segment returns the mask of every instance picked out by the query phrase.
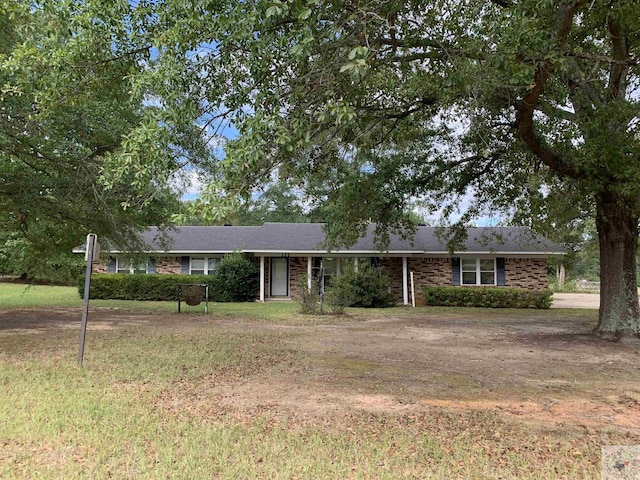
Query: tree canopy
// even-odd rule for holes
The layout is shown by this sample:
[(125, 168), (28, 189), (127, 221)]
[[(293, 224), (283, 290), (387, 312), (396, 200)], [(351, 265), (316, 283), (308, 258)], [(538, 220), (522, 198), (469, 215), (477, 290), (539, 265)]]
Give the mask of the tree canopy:
[[(547, 198), (552, 191), (594, 216), (600, 240), (602, 287), (599, 331), (637, 334), (640, 330), (635, 266), (640, 200), (638, 56), (640, 5), (635, 0), (599, 1), (584, 0), (398, 1), (251, 0), (244, 2), (191, 2), (164, 0), (144, 5), (155, 13), (146, 17), (150, 43), (163, 51), (143, 81), (161, 81), (164, 95), (179, 99), (177, 112), (189, 111), (207, 125), (231, 120), (241, 134), (227, 145), (222, 165), (228, 192), (249, 191), (274, 172), (310, 192), (318, 188), (331, 203), (330, 238), (352, 243), (370, 219), (380, 224), (380, 234), (410, 226), (402, 213), (415, 197), (447, 215), (460, 210), (462, 223), (490, 209), (510, 214), (517, 203), (535, 205), (528, 196)], [(460, 200), (471, 193), (473, 201), (463, 207)]]
[[(404, 232), (413, 225), (404, 212), (415, 199), (446, 217), (455, 214), (462, 224), (488, 211), (512, 215), (516, 207), (539, 207), (556, 196), (594, 219), (599, 238), (602, 287), (599, 332), (639, 334), (640, 324), (635, 265), (640, 207), (640, 141), (638, 60), (640, 4), (634, 0), (495, 0), (491, 1), (271, 0), (226, 1), (142, 0), (129, 9), (129, 2), (117, 2), (111, 8), (96, 0), (68, 4), (95, 9), (91, 13), (104, 21), (93, 22), (96, 31), (111, 30), (109, 47), (96, 49), (97, 54), (113, 55), (113, 50), (150, 53), (131, 69), (133, 94), (147, 102), (124, 139), (125, 154), (108, 156), (108, 185), (129, 182), (136, 188), (167, 179), (176, 162), (192, 162), (212, 175), (228, 198), (250, 194), (256, 187), (277, 177), (328, 203), (329, 238), (332, 243), (353, 243), (371, 220), (376, 222), (382, 242), (388, 232)], [(239, 134), (222, 148), (216, 140), (231, 123)], [(122, 64), (117, 61), (98, 64), (109, 70)], [(101, 7), (111, 16), (99, 15)]]
[[(175, 196), (165, 184), (155, 181), (140, 181), (129, 172), (107, 183), (108, 165), (123, 153), (122, 144), (128, 134), (143, 121), (143, 97), (132, 94), (131, 75), (140, 71), (141, 64), (148, 56), (148, 50), (125, 40), (130, 33), (122, 20), (124, 9), (116, 16), (116, 7), (102, 10), (98, 4), (68, 2), (64, 3), (48, 2), (43, 5), (10, 1), (0, 1), (0, 243), (0, 271), (44, 279), (67, 279), (76, 272), (71, 254), (72, 248), (83, 243), (87, 233), (92, 232), (121, 246), (135, 246), (137, 231), (145, 224), (162, 224), (177, 204)], [(113, 14), (119, 23), (108, 22)]]

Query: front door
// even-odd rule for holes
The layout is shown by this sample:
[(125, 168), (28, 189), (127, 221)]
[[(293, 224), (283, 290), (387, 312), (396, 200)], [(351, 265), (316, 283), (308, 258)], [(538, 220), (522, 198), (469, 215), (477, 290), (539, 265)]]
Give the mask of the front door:
[(288, 296), (289, 293), (288, 288), (289, 279), (288, 264), (288, 258), (271, 258), (271, 280), (270, 284), (271, 292), (271, 296)]

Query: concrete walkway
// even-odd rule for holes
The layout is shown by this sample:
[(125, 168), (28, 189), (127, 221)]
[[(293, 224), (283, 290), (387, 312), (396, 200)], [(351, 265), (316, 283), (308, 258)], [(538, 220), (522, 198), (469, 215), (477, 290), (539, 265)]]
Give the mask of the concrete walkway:
[(599, 293), (554, 293), (551, 308), (574, 308), (597, 309), (599, 308), (600, 297)]

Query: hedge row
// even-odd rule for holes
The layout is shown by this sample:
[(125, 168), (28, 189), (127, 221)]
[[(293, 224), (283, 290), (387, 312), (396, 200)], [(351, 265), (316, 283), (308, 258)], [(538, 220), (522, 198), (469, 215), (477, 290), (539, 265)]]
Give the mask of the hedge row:
[[(176, 301), (178, 297), (178, 286), (186, 284), (207, 284), (209, 288), (209, 299), (218, 302), (235, 302), (254, 301), (258, 290), (259, 279), (257, 267), (238, 252), (225, 255), (213, 275), (194, 275), (160, 274), (143, 275), (119, 274), (99, 274), (92, 276), (90, 292), (90, 298), (97, 299), (152, 301)], [(78, 288), (81, 298), (84, 294), (84, 275), (78, 279)]]
[[(90, 299), (127, 300), (150, 301), (178, 301), (178, 287), (182, 284), (209, 284), (209, 299), (215, 302), (215, 280), (212, 276), (204, 275), (172, 275), (168, 274), (158, 275), (105, 274), (93, 274), (91, 278)], [(84, 275), (78, 279), (78, 288), (80, 296), (84, 296)]]
[(547, 309), (551, 306), (552, 291), (548, 290), (534, 291), (525, 289), (515, 288), (463, 287), (448, 287), (427, 286), (423, 288), (426, 305), (433, 306), (485, 307), (492, 308), (524, 308)]

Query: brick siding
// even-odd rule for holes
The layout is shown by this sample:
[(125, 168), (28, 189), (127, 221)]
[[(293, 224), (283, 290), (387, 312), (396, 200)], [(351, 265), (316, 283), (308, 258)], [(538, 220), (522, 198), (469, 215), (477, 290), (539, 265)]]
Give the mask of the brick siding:
[(403, 298), (403, 273), (402, 258), (398, 257), (391, 257), (387, 258), (380, 258), (379, 265), (383, 270), (387, 277), (388, 275), (391, 293), (393, 293), (399, 303), (402, 304)]
[(290, 297), (295, 300), (298, 299), (301, 283), (305, 281), (308, 271), (308, 257), (290, 257)]
[(108, 273), (108, 261), (106, 261), (100, 260), (100, 261), (93, 265), (93, 272), (96, 273)]
[(181, 257), (155, 257), (155, 266), (157, 274), (181, 274)]
[[(414, 280), (416, 301), (416, 305), (424, 305), (424, 300), (423, 287), (428, 285), (435, 286), (447, 286), (452, 284), (452, 268), (451, 259), (447, 257), (428, 257), (420, 258), (408, 257), (408, 271), (414, 273)], [(411, 288), (409, 283), (408, 287)]]
[(506, 286), (512, 287), (523, 288), (531, 290), (540, 290), (548, 288), (548, 281), (547, 260), (544, 258), (505, 258)]
[[(451, 259), (447, 257), (407, 257), (408, 272), (414, 272), (415, 293), (417, 305), (424, 305), (424, 298), (421, 288), (427, 285), (446, 286), (452, 284)], [(548, 289), (547, 259), (542, 258), (505, 258), (505, 266), (506, 286), (535, 290)], [(389, 278), (391, 290), (401, 305), (403, 300), (402, 279), (402, 257), (381, 258), (379, 264), (385, 271)], [(307, 275), (307, 256), (303, 257), (289, 257), (289, 291), (291, 299), (297, 299), (300, 285)], [(163, 257), (155, 256), (156, 274), (181, 274), (181, 256)], [(265, 298), (270, 297), (270, 257), (265, 257)], [(108, 260), (102, 260), (94, 265), (94, 273), (108, 273)], [(260, 262), (259, 257), (253, 257), (252, 260), (259, 269)], [(259, 291), (255, 297), (259, 299)], [(407, 284), (410, 289), (409, 278)]]

